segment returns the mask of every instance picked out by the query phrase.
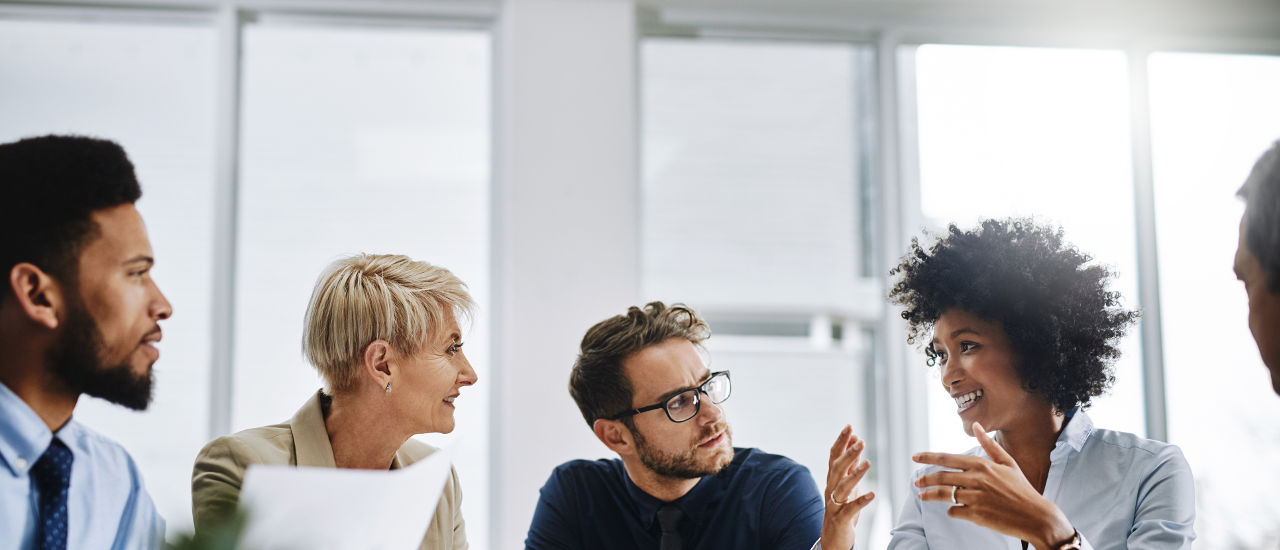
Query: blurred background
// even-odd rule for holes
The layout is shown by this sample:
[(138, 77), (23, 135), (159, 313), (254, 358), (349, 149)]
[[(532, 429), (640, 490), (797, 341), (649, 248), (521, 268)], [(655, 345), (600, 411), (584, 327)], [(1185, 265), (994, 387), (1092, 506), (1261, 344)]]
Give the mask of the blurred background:
[(448, 267), (469, 283), (482, 308), (465, 339), (481, 380), (459, 398), (455, 433), (426, 440), (456, 446), (472, 548), (520, 548), (542, 483), (555, 465), (573, 458), (611, 456), (584, 425), (567, 391), (567, 375), (582, 334), (592, 323), (651, 299), (689, 303), (709, 318), (713, 366), (732, 370), (736, 389), (728, 405), (738, 444), (792, 456), (824, 482), (827, 448), (845, 422), (871, 441), (876, 506), (863, 517), (861, 541), (882, 549), (912, 474), (911, 452), (971, 448), (924, 354), (906, 344), (901, 319), (884, 301), (888, 272), (916, 235), (993, 216), (1032, 215), (1065, 228), (1068, 239), (1119, 274), (1114, 288), (1146, 315), (1125, 342), (1114, 389), (1089, 411), (1097, 424), (1181, 445), (1197, 478), (1198, 549), (1272, 549), (1280, 545), (1280, 477), (1280, 407), (1247, 329), (1245, 293), (1231, 271), (1242, 204), (1233, 196), (1255, 160), (1280, 134), (1280, 4), (1269, 0), (1081, 1), (929, 0), (240, 0), (0, 1), (0, 141), (50, 133), (90, 134), (119, 141), (134, 159), (145, 193), (140, 204), (158, 259), (154, 277), (172, 302), (151, 410), (138, 414), (85, 397), (76, 418), (124, 444), (135, 456), (172, 535), (191, 529), (189, 469), (200, 446), (216, 435), (286, 420), (320, 383), (300, 354), (302, 317), (315, 276), (331, 260), (356, 252), (401, 253)]

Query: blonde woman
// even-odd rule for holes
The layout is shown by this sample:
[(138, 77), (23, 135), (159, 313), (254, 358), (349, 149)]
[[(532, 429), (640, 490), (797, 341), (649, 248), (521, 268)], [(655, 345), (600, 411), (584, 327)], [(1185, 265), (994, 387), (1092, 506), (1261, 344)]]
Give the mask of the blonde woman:
[[(403, 256), (363, 254), (333, 262), (318, 279), (306, 313), (303, 341), (305, 356), (323, 377), (325, 388), (312, 395), (288, 422), (243, 431), (211, 441), (197, 456), (192, 479), (193, 517), (198, 533), (233, 514), (246, 468), (255, 463), (383, 470), (406, 467), (436, 450), (410, 437), (419, 433), (450, 433), (454, 428), (454, 402), (463, 387), (476, 383), (477, 376), (464, 355), (457, 316), (470, 316), (474, 305), (464, 283), (446, 269)], [(421, 547), (467, 549), (457, 472), (450, 477)]]

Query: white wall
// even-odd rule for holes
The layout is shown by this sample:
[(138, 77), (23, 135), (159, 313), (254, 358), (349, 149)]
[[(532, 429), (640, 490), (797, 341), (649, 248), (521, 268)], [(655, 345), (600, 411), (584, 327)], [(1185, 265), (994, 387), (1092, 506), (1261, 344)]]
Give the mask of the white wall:
[(568, 374), (583, 332), (592, 324), (637, 302), (639, 295), (635, 42), (635, 7), (625, 0), (506, 0), (498, 22), (497, 94), (497, 182), (495, 190), (494, 295), (495, 319), (492, 436), (492, 548), (521, 548), (541, 486), (554, 466), (573, 458), (606, 456), (607, 449), (597, 442), (583, 421), (567, 392)]

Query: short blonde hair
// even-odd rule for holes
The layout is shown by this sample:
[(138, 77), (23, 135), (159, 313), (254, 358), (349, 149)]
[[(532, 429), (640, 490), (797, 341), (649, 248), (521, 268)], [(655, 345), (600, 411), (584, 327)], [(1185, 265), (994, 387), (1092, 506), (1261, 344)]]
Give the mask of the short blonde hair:
[(474, 303), (463, 282), (447, 269), (401, 255), (360, 254), (332, 262), (320, 276), (313, 291), (304, 320), (303, 351), (306, 358), (319, 372), (326, 382), (328, 394), (353, 390), (359, 378), (365, 348), (375, 340), (384, 339), (397, 351), (406, 355), (416, 354), (426, 342), (440, 330), (449, 310), (457, 317), (470, 318), (474, 309)]

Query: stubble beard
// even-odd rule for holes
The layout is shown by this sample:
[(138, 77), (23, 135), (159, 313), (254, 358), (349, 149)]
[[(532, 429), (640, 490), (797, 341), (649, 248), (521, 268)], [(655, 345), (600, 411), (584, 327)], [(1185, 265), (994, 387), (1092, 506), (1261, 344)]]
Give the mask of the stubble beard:
[(148, 407), (152, 399), (154, 376), (150, 366), (145, 374), (135, 374), (128, 361), (110, 366), (105, 356), (105, 347), (101, 332), (79, 296), (74, 296), (68, 304), (67, 315), (60, 333), (46, 354), (46, 367), (53, 377), (67, 389), (78, 394), (87, 394), (140, 412)]
[(683, 453), (669, 454), (652, 447), (638, 429), (631, 429), (641, 463), (654, 473), (671, 479), (694, 479), (716, 474), (729, 465), (733, 459), (732, 435), (728, 424), (716, 424), (709, 429), (696, 440), (703, 441), (723, 429), (725, 437), (724, 444), (728, 444), (729, 452), (726, 458), (710, 463), (700, 463), (696, 455), (699, 449), (696, 445)]

